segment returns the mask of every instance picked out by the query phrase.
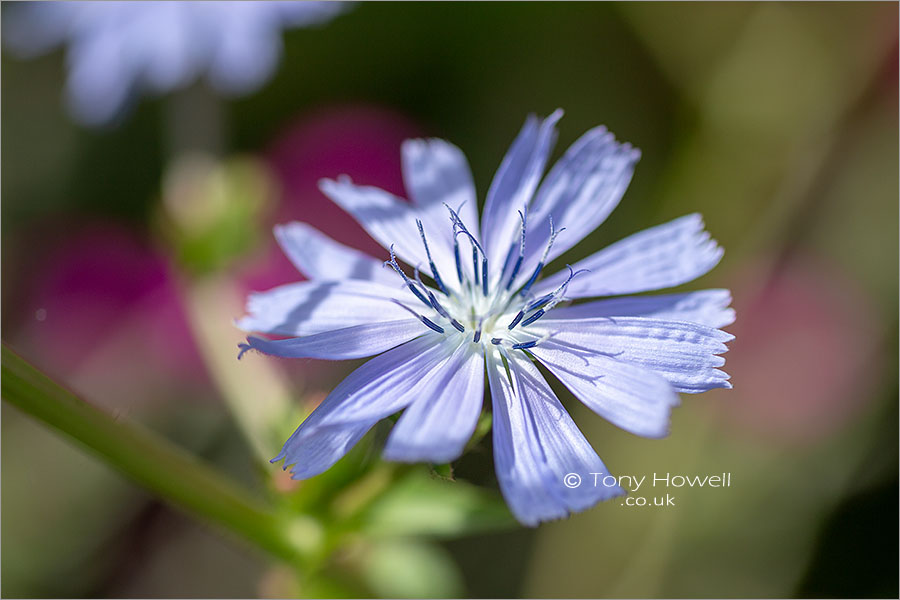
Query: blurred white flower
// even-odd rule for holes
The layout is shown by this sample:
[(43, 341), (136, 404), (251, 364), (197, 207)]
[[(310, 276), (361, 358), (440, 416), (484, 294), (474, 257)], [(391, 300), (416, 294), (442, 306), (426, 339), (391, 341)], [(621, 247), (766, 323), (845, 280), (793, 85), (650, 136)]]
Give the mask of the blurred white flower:
[(41, 2), (20, 4), (4, 12), (3, 37), (7, 47), (24, 57), (45, 53), (62, 44), (67, 44), (68, 78), (66, 88), (68, 106), (78, 120), (89, 125), (105, 124), (122, 114), (131, 99), (142, 93), (160, 94), (189, 85), (204, 74), (216, 91), (233, 96), (255, 91), (271, 77), (282, 52), (281, 31), (286, 28), (307, 26), (328, 21), (346, 8), (349, 3), (309, 1), (285, 2), (239, 1), (230, 2), (208, 1), (165, 2), (81, 1), (77, 2)]

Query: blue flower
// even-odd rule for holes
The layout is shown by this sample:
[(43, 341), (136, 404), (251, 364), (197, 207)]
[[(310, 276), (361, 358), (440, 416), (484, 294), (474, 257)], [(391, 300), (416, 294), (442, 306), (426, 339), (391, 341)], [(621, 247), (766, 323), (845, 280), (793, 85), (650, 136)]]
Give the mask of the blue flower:
[[(679, 403), (678, 394), (730, 387), (721, 356), (732, 336), (718, 329), (735, 320), (727, 289), (632, 297), (624, 295), (675, 286), (702, 276), (719, 262), (723, 251), (709, 236), (699, 215), (688, 215), (626, 238), (543, 280), (544, 267), (600, 225), (621, 200), (640, 153), (599, 126), (579, 138), (541, 181), (556, 135), (559, 110), (543, 121), (530, 116), (502, 162), (489, 190), (480, 224), (472, 178), (462, 151), (442, 140), (409, 140), (402, 147), (403, 176), (411, 204), (377, 188), (354, 185), (347, 177), (320, 182), (321, 190), (354, 217), (391, 254), (387, 264), (331, 240), (305, 223), (277, 226), (275, 234), (286, 254), (309, 280), (252, 295), (240, 328), (290, 337), (273, 341), (251, 336), (241, 347), (279, 356), (341, 360), (377, 355), (342, 381), (292, 435), (273, 462), (283, 459), (295, 478), (308, 478), (327, 470), (382, 419), (404, 409), (385, 444), (384, 458), (395, 461), (444, 463), (459, 458), (482, 413), (485, 368), (492, 401), (495, 469), (502, 492), (514, 515), (527, 526), (581, 511), (624, 491), (592, 483), (609, 473), (536, 367), (540, 363), (593, 411), (633, 434), (655, 438), (667, 435), (670, 409)], [(565, 299), (616, 296), (558, 308)], [(574, 472), (584, 483), (570, 488), (563, 479)], [(398, 259), (415, 268), (405, 273)]]
[(186, 86), (205, 73), (214, 88), (226, 94), (244, 94), (258, 89), (273, 73), (281, 54), (281, 29), (315, 24), (329, 20), (348, 5), (342, 2), (168, 1), (29, 2), (4, 14), (3, 37), (8, 46), (26, 56), (46, 52), (63, 43), (68, 43), (68, 68), (67, 95), (70, 108), (80, 121), (93, 125), (108, 123), (120, 114), (130, 100), (139, 92), (162, 93)]

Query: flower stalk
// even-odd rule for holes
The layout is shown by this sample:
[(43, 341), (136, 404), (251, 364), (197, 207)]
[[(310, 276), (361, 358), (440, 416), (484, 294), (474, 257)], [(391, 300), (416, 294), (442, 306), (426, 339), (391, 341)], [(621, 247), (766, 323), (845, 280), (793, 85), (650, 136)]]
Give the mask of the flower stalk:
[(286, 536), (282, 521), (272, 508), (175, 445), (138, 425), (114, 418), (84, 401), (45, 375), (3, 344), (2, 349), (2, 399), (44, 424), (66, 435), (129, 478), (175, 507), (246, 540), (277, 558), (297, 567), (303, 565), (304, 553)]

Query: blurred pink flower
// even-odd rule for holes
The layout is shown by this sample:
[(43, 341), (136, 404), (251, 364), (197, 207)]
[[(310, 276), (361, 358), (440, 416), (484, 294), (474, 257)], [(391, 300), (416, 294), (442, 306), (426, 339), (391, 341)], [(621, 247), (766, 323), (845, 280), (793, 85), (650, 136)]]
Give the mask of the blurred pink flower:
[(744, 430), (807, 443), (831, 434), (852, 420), (870, 402), (872, 389), (867, 383), (875, 381), (879, 370), (878, 350), (881, 340), (875, 311), (870, 300), (855, 281), (842, 273), (838, 266), (815, 256), (799, 254), (792, 257), (773, 272), (767, 272), (763, 264), (754, 264), (744, 269), (733, 288), (735, 309), (741, 318), (728, 330), (736, 336), (729, 353), (734, 391), (718, 405), (728, 418)]
[[(13, 335), (18, 347), (41, 366), (67, 378), (98, 380), (129, 378), (132, 385), (141, 380), (152, 381), (155, 387), (167, 380), (205, 381), (205, 372), (190, 335), (173, 276), (165, 258), (131, 231), (119, 225), (99, 223), (67, 224), (65, 235), (59, 240), (55, 234), (41, 236), (56, 241), (48, 252), (34, 264), (26, 302), (26, 317)], [(91, 397), (105, 396), (102, 389)]]
[[(324, 196), (317, 187), (320, 179), (346, 173), (358, 183), (380, 187), (405, 198), (400, 165), (400, 146), (405, 139), (422, 135), (422, 130), (411, 119), (393, 111), (371, 106), (346, 106), (329, 108), (298, 118), (272, 145), (268, 153), (268, 160), (282, 190), (282, 198), (267, 226), (299, 220), (309, 223), (336, 240), (378, 256), (383, 253), (382, 249), (352, 218)], [(268, 289), (276, 285), (298, 281), (302, 278), (276, 245), (271, 235), (266, 235), (266, 246), (263, 252), (244, 269), (241, 276), (247, 291)]]

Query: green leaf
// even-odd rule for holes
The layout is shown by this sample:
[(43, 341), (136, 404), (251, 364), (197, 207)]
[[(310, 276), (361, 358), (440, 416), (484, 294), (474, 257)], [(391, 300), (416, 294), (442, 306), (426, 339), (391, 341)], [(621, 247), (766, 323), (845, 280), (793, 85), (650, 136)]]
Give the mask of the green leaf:
[(421, 535), (441, 537), (451, 537), (485, 531), (514, 528), (517, 524), (499, 494), (483, 489), (462, 481), (449, 481), (431, 476), (424, 470), (415, 470), (398, 482), (368, 508), (361, 527), (362, 532), (374, 536), (390, 536)]
[(438, 464), (432, 465), (432, 470), (433, 474), (442, 479), (449, 480), (454, 480), (454, 473), (452, 465), (449, 463), (445, 463), (443, 464)]
[(362, 561), (362, 577), (377, 596), (391, 598), (439, 598), (462, 597), (464, 589), (461, 576), (455, 564), (446, 552), (434, 545), (408, 540), (393, 540), (374, 544), (368, 550)]

